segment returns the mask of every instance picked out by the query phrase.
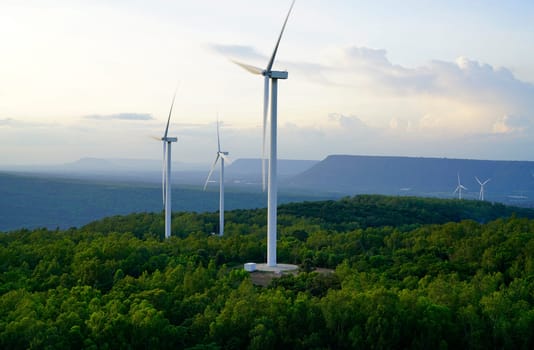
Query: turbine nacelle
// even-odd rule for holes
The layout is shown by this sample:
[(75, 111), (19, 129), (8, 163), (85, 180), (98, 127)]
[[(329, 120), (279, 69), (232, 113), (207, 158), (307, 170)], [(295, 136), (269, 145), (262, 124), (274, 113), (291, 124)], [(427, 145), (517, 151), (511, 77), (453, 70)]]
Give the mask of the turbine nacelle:
[(177, 137), (162, 137), (161, 140), (165, 142), (177, 142), (178, 138), (177, 140)]
[(477, 177), (475, 176), (476, 181), (477, 181), (480, 186), (479, 199), (480, 200), (484, 201), (484, 189), (485, 185), (492, 179), (489, 178), (483, 182)]
[(268, 72), (264, 72), (263, 75), (268, 77), (272, 79), (288, 79), (288, 72), (286, 71), (272, 71)]
[(483, 182), (477, 177), (475, 176), (476, 181), (478, 182), (480, 186), (483, 186), (488, 183), (491, 179), (490, 178), (488, 179)]
[(288, 72), (286, 71), (276, 71), (264, 69), (254, 66), (235, 60), (231, 60), (234, 64), (238, 65), (249, 72), (253, 74), (260, 75), (271, 78), (272, 79), (288, 79)]

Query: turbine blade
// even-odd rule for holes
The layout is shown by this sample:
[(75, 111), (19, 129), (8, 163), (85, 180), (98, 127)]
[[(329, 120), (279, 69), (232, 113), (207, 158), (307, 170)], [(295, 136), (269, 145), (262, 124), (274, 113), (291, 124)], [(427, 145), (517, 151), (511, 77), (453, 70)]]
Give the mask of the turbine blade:
[(211, 168), (205, 183), (204, 186), (203, 190), (205, 191), (207, 187), (209, 180), (216, 166), (217, 162), (219, 159), (220, 155), (218, 153), (216, 157), (216, 158)]
[(490, 181), (492, 179), (488, 179), (481, 184), (484, 185)]
[(264, 83), (264, 93), (263, 116), (263, 125), (262, 148), (262, 155), (261, 159), (262, 169), (262, 188), (264, 192), (266, 189), (266, 150), (267, 128), (267, 123), (269, 107), (269, 88), (270, 86), (269, 77), (265, 76)]
[(475, 178), (479, 185), (483, 185), (481, 181), (480, 181), (478, 177), (475, 176)]
[(468, 188), (464, 187), (466, 186), (460, 185), (460, 188), (464, 190), (468, 190)]
[(218, 150), (219, 154), (221, 152), (220, 141), (219, 123), (219, 117), (217, 113), (217, 138)]
[(168, 133), (169, 126), (172, 113), (173, 107), (178, 89), (179, 85), (178, 84), (174, 92), (173, 98), (171, 104), (170, 109), (166, 126), (164, 136), (165, 139), (167, 137)]
[(155, 140), (160, 141), (161, 141), (161, 137), (153, 136), (155, 135), (150, 135), (149, 137)]
[(460, 185), (460, 178), (459, 173), (457, 173), (458, 185)]
[(281, 39), (287, 23), (289, 17), (293, 7), (295, 3), (295, 0), (292, 1), (292, 2), (289, 10), (286, 17), (280, 33), (276, 44), (266, 69), (267, 72), (270, 72), (274, 63), (275, 58)]
[(262, 75), (263, 73), (263, 69), (247, 64), (232, 59), (231, 61), (235, 64), (238, 65), (249, 72), (253, 74)]

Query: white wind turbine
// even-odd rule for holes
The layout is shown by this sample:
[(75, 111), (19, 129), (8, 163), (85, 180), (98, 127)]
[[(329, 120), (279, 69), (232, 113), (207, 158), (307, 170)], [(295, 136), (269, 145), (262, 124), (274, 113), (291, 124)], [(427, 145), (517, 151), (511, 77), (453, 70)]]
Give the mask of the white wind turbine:
[(268, 197), (267, 250), (267, 266), (272, 267), (277, 266), (276, 253), (276, 245), (277, 235), (276, 231), (277, 221), (277, 101), (278, 79), (288, 79), (288, 71), (273, 71), (272, 69), (280, 42), (295, 1), (293, 0), (286, 17), (274, 49), (265, 69), (260, 68), (236, 61), (232, 61), (251, 73), (264, 76), (263, 126), (262, 161), (262, 181), (264, 191), (265, 189), (265, 165), (264, 161), (265, 157), (267, 120), (269, 97), (269, 83), (271, 83), (271, 107), (270, 132), (270, 146), (268, 176)]
[(454, 195), (457, 191), (460, 201), (462, 198), (462, 190), (467, 190), (467, 188), (461, 184), (460, 179), (459, 172), (457, 175), (458, 180), (458, 184), (454, 192), (453, 193)]
[(171, 159), (172, 161), (171, 152), (171, 146), (172, 142), (177, 142), (177, 137), (168, 137), (169, 126), (176, 95), (176, 90), (175, 92), (172, 101), (164, 134), (160, 139), (163, 143), (163, 155), (162, 178), (162, 188), (163, 202), (165, 214), (165, 238), (169, 238), (171, 235), (171, 215), (172, 211), (171, 204)]
[(219, 196), (220, 194), (219, 203), (219, 236), (224, 236), (224, 163), (226, 159), (227, 161), (229, 152), (221, 151), (220, 140), (219, 125), (219, 121), (217, 118), (217, 143), (218, 149), (215, 160), (211, 168), (205, 183), (204, 186), (204, 192), (206, 189), (209, 181), (218, 161), (220, 160), (219, 186)]
[(484, 186), (492, 179), (488, 179), (483, 182), (480, 181), (478, 177), (475, 176), (476, 181), (478, 182), (480, 186), (479, 199), (480, 200), (484, 201)]

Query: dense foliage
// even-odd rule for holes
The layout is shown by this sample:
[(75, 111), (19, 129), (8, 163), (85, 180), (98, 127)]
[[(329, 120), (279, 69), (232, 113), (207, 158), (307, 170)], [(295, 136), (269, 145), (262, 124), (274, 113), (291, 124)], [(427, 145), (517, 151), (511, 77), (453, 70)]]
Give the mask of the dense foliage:
[[(260, 349), (289, 348), (302, 349), (403, 348), (534, 349), (534, 222), (531, 211), (520, 211), (510, 217), (495, 219), (500, 215), (511, 214), (512, 208), (471, 202), (365, 196), (333, 201), (284, 205), (279, 209), (279, 261), (300, 264), (304, 272), (275, 279), (266, 288), (253, 285), (250, 275), (242, 270), (242, 262), (265, 260), (265, 210), (240, 210), (227, 213), (226, 237), (221, 238), (210, 235), (216, 230), (217, 214), (175, 213), (173, 225), (174, 238), (162, 241), (163, 217), (156, 214), (137, 214), (105, 219), (80, 228), (63, 231), (42, 229), (14, 231), (0, 236), (0, 348), (101, 349), (187, 348), (192, 349)], [(315, 272), (313, 266), (335, 269), (332, 273)]]

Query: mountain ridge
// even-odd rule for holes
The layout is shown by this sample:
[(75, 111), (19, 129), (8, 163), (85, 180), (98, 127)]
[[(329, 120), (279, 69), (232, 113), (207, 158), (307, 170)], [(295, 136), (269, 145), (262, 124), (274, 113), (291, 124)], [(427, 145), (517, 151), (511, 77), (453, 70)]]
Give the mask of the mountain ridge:
[(457, 185), (457, 179), (459, 175), (461, 183), (469, 189), (469, 197), (473, 199), (477, 198), (480, 188), (475, 177), (483, 181), (491, 179), (486, 188), (487, 199), (503, 201), (510, 196), (522, 196), (527, 198), (534, 195), (534, 162), (526, 161), (475, 160), (469, 159), (412, 157), (378, 156), (340, 155), (330, 155), (309, 169), (291, 179), (289, 185), (301, 188), (319, 188), (323, 190), (348, 194), (365, 193), (390, 194), (401, 194), (405, 192), (411, 195), (451, 196)]

